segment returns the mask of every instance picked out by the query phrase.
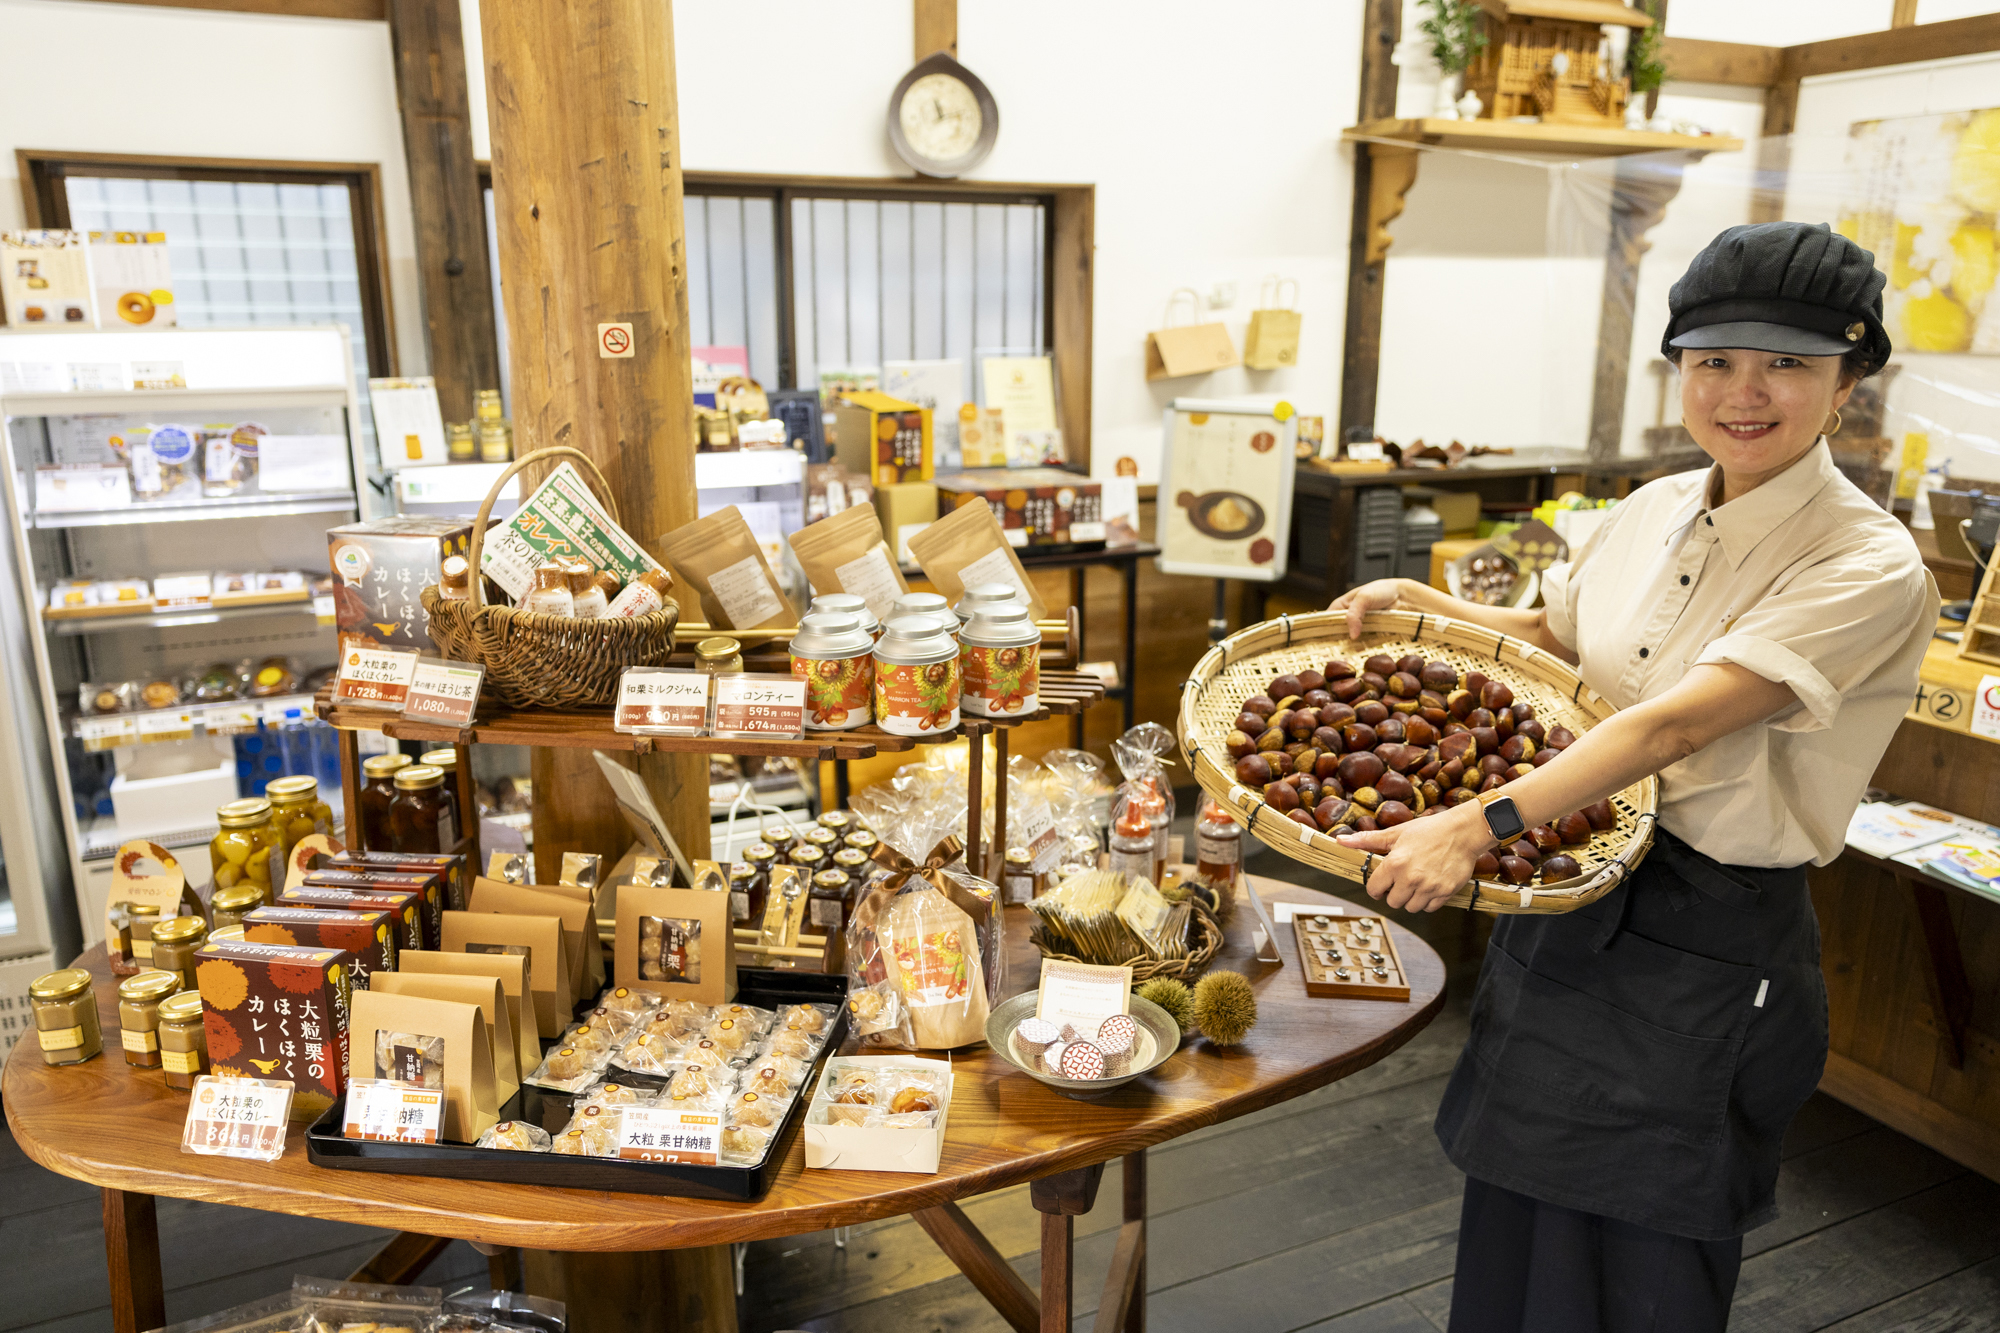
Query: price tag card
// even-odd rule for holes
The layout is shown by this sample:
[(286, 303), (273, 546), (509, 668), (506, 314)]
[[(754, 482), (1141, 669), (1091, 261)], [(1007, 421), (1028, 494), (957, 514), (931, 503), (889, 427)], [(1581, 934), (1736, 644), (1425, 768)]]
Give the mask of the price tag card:
[(417, 652), (368, 647), (350, 647), (342, 655), (333, 699), (335, 703), (398, 710), (402, 709), (421, 657)]
[(140, 744), (161, 743), (192, 738), (194, 726), (194, 711), (186, 709), (165, 709), (136, 715)]
[(283, 1155), (294, 1085), (287, 1081), (202, 1076), (195, 1081), (183, 1134), (182, 1152), (274, 1161)]
[(77, 733), (86, 752), (98, 752), (136, 743), (139, 735), (136, 718), (131, 714), (80, 718), (77, 724)]
[(715, 676), (715, 736), (795, 738), (803, 735), (806, 682), (788, 675), (744, 673)]
[(256, 703), (232, 701), (208, 706), (197, 716), (205, 732), (211, 735), (255, 734), (260, 712)]
[(336, 624), (337, 616), (334, 597), (330, 594), (319, 594), (313, 596), (311, 600), (317, 623), (322, 627)]
[(718, 1112), (677, 1110), (662, 1108), (626, 1107), (621, 1118), (618, 1157), (625, 1160), (712, 1165), (718, 1164), (722, 1115)]
[(631, 667), (622, 673), (614, 715), (614, 731), (636, 734), (699, 735), (707, 728), (710, 675), (701, 672), (650, 667)]
[(1079, 1032), (1094, 1033), (1105, 1017), (1128, 1012), (1132, 970), (1129, 966), (1098, 966), (1044, 958), (1042, 964), (1035, 1016), (1060, 1026), (1073, 1024)]
[(469, 725), (476, 710), (484, 668), (476, 664), (437, 659), (423, 659), (418, 662), (403, 704), (403, 716), (415, 720), (459, 727)]
[(428, 1143), (438, 1142), (446, 1091), (393, 1080), (361, 1079), (348, 1082), (345, 1098), (343, 1133), (346, 1138)]
[(1017, 824), (1009, 829), (1009, 848), (1020, 847), (1028, 849), (1033, 869), (1038, 873), (1045, 873), (1057, 865), (1060, 852), (1059, 839), (1050, 807), (1046, 801), (1037, 800), (1031, 803), (1020, 816)]

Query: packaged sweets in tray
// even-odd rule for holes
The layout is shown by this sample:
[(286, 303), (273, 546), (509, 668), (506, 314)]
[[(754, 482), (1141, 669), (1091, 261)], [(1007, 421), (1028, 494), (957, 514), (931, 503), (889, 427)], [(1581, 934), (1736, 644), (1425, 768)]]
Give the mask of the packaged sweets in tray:
[[(308, 1132), (308, 1158), (319, 1166), (695, 1197), (751, 1199), (762, 1195), (815, 1086), (822, 1062), (846, 1037), (845, 981), (840, 977), (744, 969), (735, 1001), (711, 1006), (611, 986), (545, 1052), (543, 1061), (476, 1144), (346, 1140), (339, 1105)], [(675, 1146), (652, 1149), (641, 1129), (683, 1123), (694, 1130), (692, 1153)], [(631, 1136), (624, 1133), (626, 1112), (647, 1111)]]

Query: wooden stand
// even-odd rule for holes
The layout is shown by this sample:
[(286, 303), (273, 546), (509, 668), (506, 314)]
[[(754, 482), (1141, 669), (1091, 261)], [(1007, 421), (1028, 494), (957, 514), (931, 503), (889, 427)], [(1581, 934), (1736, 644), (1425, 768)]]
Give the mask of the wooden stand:
[(1381, 916), (1324, 915), (1294, 917), (1295, 940), (1303, 968), (1306, 994), (1318, 997), (1408, 1001), (1411, 989), (1387, 922)]

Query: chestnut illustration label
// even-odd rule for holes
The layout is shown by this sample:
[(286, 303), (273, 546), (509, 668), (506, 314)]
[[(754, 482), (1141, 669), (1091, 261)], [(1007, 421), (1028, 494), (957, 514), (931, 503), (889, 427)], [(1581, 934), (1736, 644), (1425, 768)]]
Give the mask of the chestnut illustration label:
[(806, 683), (807, 726), (812, 730), (849, 729), (867, 724), (871, 719), (870, 707), (876, 679), (875, 658), (866, 654), (849, 658), (811, 658), (794, 655), (790, 658), (792, 675)]
[(1176, 496), (1176, 503), (1187, 511), (1189, 523), (1203, 535), (1223, 541), (1240, 540), (1258, 532), (1264, 527), (1266, 518), (1264, 507), (1254, 498), (1241, 492), (1218, 490), (1199, 494), (1184, 490)]
[(960, 658), (962, 672), (961, 695), (965, 710), (987, 716), (1006, 717), (1035, 711), (1038, 707), (1039, 665), (1040, 644), (991, 647), (967, 644)]
[(923, 735), (949, 730), (958, 724), (960, 699), (959, 659), (954, 658), (942, 662), (914, 665), (877, 662), (874, 687), (876, 720), (886, 731), (906, 735)]

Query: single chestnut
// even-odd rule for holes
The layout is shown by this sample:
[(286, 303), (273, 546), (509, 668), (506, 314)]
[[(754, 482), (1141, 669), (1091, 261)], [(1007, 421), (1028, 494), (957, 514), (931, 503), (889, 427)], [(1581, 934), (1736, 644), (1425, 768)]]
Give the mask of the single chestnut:
[(1590, 821), (1580, 812), (1573, 812), (1563, 816), (1557, 821), (1556, 830), (1564, 846), (1580, 846), (1588, 843), (1593, 831)]
[(1528, 837), (1524, 836), (1504, 849), (1504, 854), (1511, 854), (1527, 861), (1533, 865), (1538, 865), (1543, 857), (1543, 853), (1538, 849)]
[(1225, 748), (1232, 758), (1240, 759), (1255, 753), (1255, 740), (1240, 730), (1234, 730), (1229, 733), (1224, 742)]
[(1266, 752), (1262, 755), (1269, 765), (1274, 778), (1281, 778), (1291, 772), (1293, 768), (1292, 754), (1279, 750)]
[(1316, 806), (1322, 795), (1319, 782), (1305, 770), (1295, 770), (1288, 780), (1292, 782), (1298, 795), (1302, 807)]
[(1502, 741), (1497, 753), (1511, 764), (1522, 763), (1531, 760), (1537, 748), (1534, 742), (1527, 737), (1516, 734), (1508, 737)]
[(1471, 670), (1466, 673), (1461, 682), (1462, 687), (1476, 698), (1480, 695), (1489, 678), (1483, 673), (1477, 670)]
[(1349, 798), (1352, 803), (1364, 810), (1372, 813), (1381, 803), (1383, 799), (1377, 789), (1372, 786), (1365, 786), (1350, 792)]
[(1320, 801), (1314, 811), (1316, 821), (1321, 829), (1330, 830), (1351, 821), (1356, 813), (1351, 803), (1344, 799), (1328, 796)]
[(1315, 817), (1311, 811), (1300, 808), (1296, 808), (1286, 811), (1286, 818), (1299, 824), (1305, 828), (1317, 831), (1318, 827)]
[(1499, 858), (1498, 863), (1499, 870), (1507, 882), (1518, 886), (1530, 883), (1534, 875), (1534, 867), (1524, 859), (1512, 855)]
[[(1441, 761), (1433, 757), (1413, 772), (1412, 776), (1420, 781), (1434, 781), (1438, 779), (1443, 766)], [(1434, 755), (1435, 751), (1429, 752)]]
[(1344, 754), (1336, 748), (1320, 753), (1314, 762), (1313, 770), (1315, 775), (1324, 781), (1335, 777)]
[(1242, 711), (1256, 714), (1267, 719), (1276, 709), (1276, 704), (1269, 696), (1257, 695), (1244, 700)]
[(1464, 761), (1473, 758), (1476, 753), (1476, 735), (1468, 730), (1446, 735), (1437, 744), (1441, 755), (1447, 762), (1454, 760)]
[(1388, 702), (1393, 713), (1404, 716), (1414, 716), (1418, 714), (1420, 705), (1416, 699), (1407, 697), (1392, 697)]
[(1491, 877), (1499, 873), (1499, 857), (1490, 850), (1479, 854), (1475, 861), (1474, 868), (1474, 875), (1484, 877)]
[(1265, 716), (1246, 711), (1236, 721), (1236, 729), (1253, 739), (1262, 735), (1269, 725)]
[(1404, 738), (1408, 743), (1427, 747), (1437, 745), (1441, 740), (1437, 728), (1431, 723), (1420, 716), (1403, 720)]
[(1495, 720), (1491, 711), (1483, 708), (1474, 708), (1464, 719), (1467, 726), (1475, 729), (1482, 728), (1494, 728)]
[(1425, 687), (1442, 693), (1457, 688), (1459, 681), (1458, 672), (1448, 663), (1436, 659), (1425, 663), (1418, 673), (1420, 680)]
[(1385, 799), (1375, 811), (1375, 817), (1379, 825), (1384, 828), (1395, 827), (1408, 822), (1416, 817), (1416, 812), (1403, 802)]
[(1274, 776), (1268, 759), (1264, 755), (1250, 754), (1239, 758), (1235, 766), (1235, 775), (1238, 782), (1248, 787), (1259, 789), (1271, 782)]
[(1394, 673), (1379, 673), (1372, 670), (1364, 672), (1359, 678), (1367, 691), (1372, 693), (1374, 697), (1379, 698), (1386, 692), (1388, 674)]
[(1574, 733), (1564, 727), (1558, 725), (1547, 729), (1546, 742), (1549, 747), (1556, 750), (1564, 750), (1576, 740)]
[(1308, 693), (1325, 688), (1327, 681), (1326, 674), (1308, 667), (1297, 674), (1303, 693)]
[(1512, 766), (1501, 756), (1497, 754), (1490, 754), (1480, 757), (1478, 764), (1478, 768), (1482, 775), (1506, 775)]
[(1385, 678), (1397, 669), (1396, 660), (1384, 654), (1376, 654), (1369, 657), (1364, 664), (1364, 674), (1371, 673)]
[(1424, 666), (1425, 660), (1421, 654), (1405, 654), (1397, 660), (1396, 670), (1414, 675), (1419, 674)]
[(1464, 758), (1455, 758), (1443, 762), (1436, 777), (1440, 783), (1446, 786), (1458, 785), (1466, 770)]
[(1381, 701), (1369, 700), (1356, 705), (1354, 709), (1354, 716), (1357, 721), (1373, 726), (1387, 719), (1391, 715), (1389, 710)]
[(1538, 750), (1530, 762), (1532, 767), (1539, 768), (1555, 760), (1562, 752), (1549, 748), (1543, 748)]
[(1297, 751), (1293, 753), (1293, 772), (1301, 774), (1311, 774), (1315, 769), (1320, 753), (1318, 748), (1307, 742)]
[(1477, 793), (1483, 790), (1488, 775), (1480, 771), (1476, 765), (1467, 770), (1460, 782), (1460, 786), (1467, 791)]
[(1585, 806), (1580, 812), (1594, 831), (1608, 831), (1616, 825), (1616, 812), (1608, 799)]
[(1581, 868), (1574, 858), (1566, 855), (1558, 855), (1547, 858), (1541, 866), (1540, 875), (1542, 883), (1551, 884), (1572, 878), (1581, 873)]
[(1352, 822), (1351, 827), (1354, 832), (1370, 832), (1379, 831), (1380, 826), (1372, 815), (1363, 814), (1356, 817)]
[(1411, 804), (1416, 790), (1414, 783), (1405, 775), (1392, 771), (1382, 775), (1374, 785), (1384, 799), (1398, 801), (1407, 804)]
[(1365, 686), (1358, 678), (1349, 677), (1336, 680), (1330, 684), (1329, 691), (1337, 701), (1350, 704), (1361, 698), (1365, 692)]
[(1477, 707), (1477, 697), (1468, 691), (1461, 689), (1448, 693), (1446, 697), (1446, 709), (1453, 717), (1463, 720)]
[(1527, 833), (1527, 838), (1532, 841), (1537, 850), (1546, 854), (1558, 850), (1562, 845), (1562, 839), (1553, 827), (1545, 824), (1531, 827)]
[(1387, 767), (1373, 753), (1349, 753), (1337, 760), (1337, 776), (1345, 787), (1351, 792), (1361, 788), (1371, 786), (1387, 772)]
[(1497, 753), (1501, 741), (1496, 732), (1491, 726), (1477, 726), (1470, 729), (1477, 749), (1481, 756)]
[(1298, 789), (1283, 781), (1277, 781), (1267, 785), (1263, 790), (1264, 801), (1275, 810), (1281, 813), (1300, 808), (1300, 795)]
[(1514, 764), (1510, 771), (1510, 777), (1524, 777), (1531, 773), (1534, 767), (1531, 761)]
[(1442, 801), (1443, 792), (1435, 781), (1426, 779), (1417, 782), (1416, 787), (1417, 798), (1423, 803), (1420, 809), (1436, 806)]
[(1282, 749), (1288, 738), (1281, 728), (1268, 728), (1257, 737), (1257, 747), (1260, 752), (1268, 753), (1278, 751)]
[(1483, 794), (1490, 791), (1498, 790), (1504, 784), (1505, 779), (1498, 775), (1485, 775), (1481, 779), (1477, 789), (1478, 793)]
[(1301, 702), (1307, 707), (1317, 710), (1322, 709), (1332, 704), (1334, 700), (1329, 692), (1322, 688), (1307, 690), (1301, 697)]
[(1455, 718), (1450, 718), (1438, 724), (1442, 735), (1447, 736), (1464, 733), (1469, 733), (1470, 729), (1466, 724)]
[(1494, 726), (1497, 735), (1504, 741), (1514, 734), (1514, 724), (1510, 711), (1502, 710), (1495, 715)]
[(1422, 688), (1416, 676), (1407, 672), (1399, 671), (1388, 678), (1388, 693), (1400, 699), (1416, 699)]
[(1285, 753), (1296, 758), (1300, 753), (1309, 747), (1308, 742), (1301, 739), (1289, 740), (1282, 748)]
[(1356, 711), (1352, 706), (1335, 701), (1320, 708), (1321, 725), (1337, 729), (1356, 719)]
[(1281, 674), (1275, 678), (1267, 688), (1267, 694), (1275, 701), (1298, 695), (1302, 693), (1299, 677), (1294, 674)]
[(1319, 727), (1319, 716), (1317, 710), (1308, 708), (1295, 709), (1288, 717), (1284, 729), (1294, 740), (1305, 740)]
[(1517, 726), (1523, 722), (1534, 719), (1536, 715), (1533, 705), (1524, 701), (1517, 701), (1510, 706), (1510, 711)]
[(1346, 747), (1351, 752), (1368, 751), (1373, 749), (1378, 742), (1374, 728), (1359, 721), (1348, 725), (1343, 731)]
[(1531, 717), (1526, 719), (1517, 719), (1514, 724), (1514, 734), (1532, 740), (1538, 749), (1542, 747), (1546, 738), (1546, 730), (1540, 721)]
[(1476, 795), (1471, 791), (1459, 785), (1444, 792), (1442, 796), (1441, 805), (1446, 808), (1454, 807), (1467, 801), (1476, 800)]
[(1339, 751), (1344, 749), (1344, 741), (1339, 730), (1332, 726), (1323, 723), (1313, 733), (1311, 739), (1314, 748), (1323, 751)]
[(1323, 672), (1324, 679), (1331, 682), (1354, 678), (1358, 674), (1353, 665), (1342, 659), (1333, 659), (1326, 662)]
[(1406, 736), (1406, 723), (1403, 718), (1393, 715), (1374, 726), (1379, 742), (1403, 743)]
[(1451, 719), (1449, 714), (1443, 707), (1434, 707), (1420, 704), (1417, 714), (1434, 726), (1442, 728)]

